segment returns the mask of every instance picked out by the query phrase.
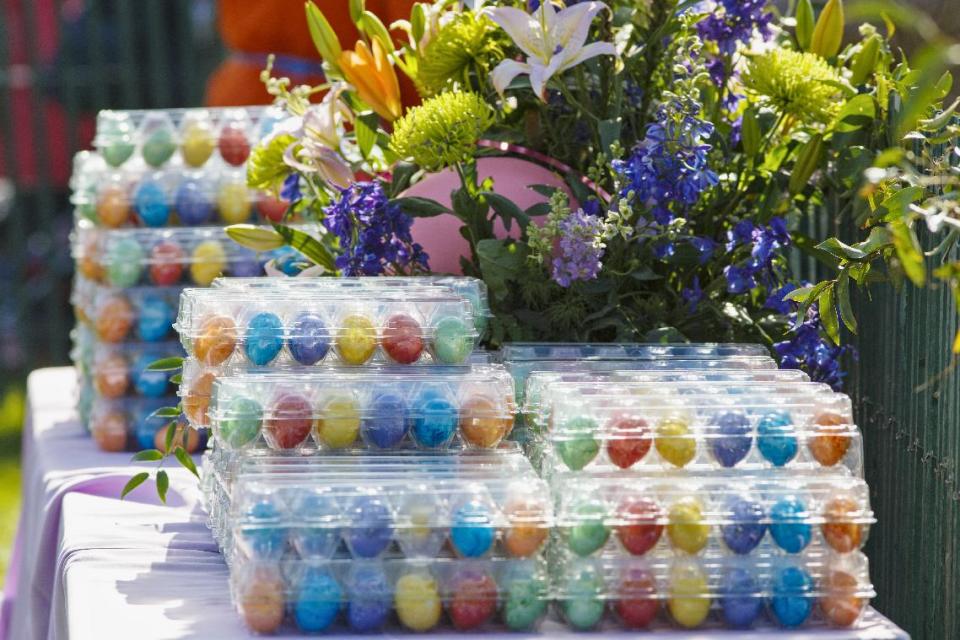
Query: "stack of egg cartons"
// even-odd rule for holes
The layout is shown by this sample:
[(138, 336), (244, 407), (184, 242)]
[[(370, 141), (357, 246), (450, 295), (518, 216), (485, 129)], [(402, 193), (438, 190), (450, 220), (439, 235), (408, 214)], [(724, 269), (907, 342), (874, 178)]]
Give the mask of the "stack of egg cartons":
[(189, 356), (183, 368), (183, 407), (194, 424), (210, 426), (213, 446), (203, 461), (203, 486), (211, 527), (230, 566), (232, 595), (239, 614), (250, 629), (264, 633), (286, 628), (310, 632), (338, 630), (370, 632), (394, 625), (420, 632), (446, 624), (457, 630), (535, 628), (547, 613), (546, 542), (553, 523), (549, 490), (516, 445), (505, 441), (514, 423), (513, 379), (501, 365), (471, 363), (488, 312), (484, 287), (478, 280), (450, 278), (312, 278), (282, 280), (223, 279), (207, 290), (184, 290), (177, 327)]
[[(164, 441), (158, 433), (168, 420), (155, 414), (159, 408), (176, 405), (176, 397), (167, 373), (147, 369), (153, 361), (183, 355), (172, 329), (180, 291), (186, 285), (207, 286), (219, 275), (255, 276), (263, 273), (264, 263), (270, 256), (257, 254), (230, 241), (221, 225), (253, 221), (259, 216), (273, 220), (283, 218), (285, 205), (246, 187), (245, 165), (253, 143), (270, 128), (275, 119), (261, 107), (238, 109), (150, 111), (107, 111), (99, 113), (93, 151), (81, 152), (75, 159), (72, 181), (75, 222), (72, 251), (78, 268), (72, 297), (77, 320), (74, 355), (80, 379), (80, 414), (99, 446), (106, 451), (151, 448)], [(191, 449), (199, 448), (200, 440), (192, 433), (188, 441)]]
[[(615, 362), (604, 361), (593, 346), (517, 346), (506, 348), (504, 358), (525, 378), (524, 414), (529, 440), (527, 446), (554, 493), (556, 530), (551, 542), (551, 591), (562, 617), (575, 629), (595, 628), (605, 621), (631, 630), (669, 623), (684, 627), (854, 626), (873, 594), (865, 556), (860, 551), (873, 518), (862, 472), (862, 440), (852, 419), (850, 399), (810, 380), (801, 372), (776, 370), (752, 347), (704, 345), (597, 347)], [(571, 364), (592, 351), (594, 360)]]

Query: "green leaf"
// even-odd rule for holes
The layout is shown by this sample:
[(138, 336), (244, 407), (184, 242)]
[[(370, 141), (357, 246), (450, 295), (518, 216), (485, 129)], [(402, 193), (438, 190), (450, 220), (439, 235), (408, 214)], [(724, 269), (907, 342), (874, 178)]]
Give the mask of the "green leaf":
[(414, 217), (434, 217), (443, 214), (452, 212), (449, 208), (438, 202), (431, 199), (413, 196), (393, 199), (392, 203), (397, 205), (408, 215)]
[(888, 222), (900, 220), (908, 216), (911, 204), (918, 202), (923, 198), (924, 192), (922, 187), (916, 186), (912, 186), (901, 189), (881, 202), (879, 213), (881, 214), (883, 219)]
[(817, 245), (817, 248), (830, 254), (842, 260), (860, 260), (866, 257), (867, 254), (861, 250), (846, 244), (834, 237), (832, 237)]
[(148, 479), (149, 475), (147, 472), (142, 472), (133, 476), (126, 484), (122, 490), (120, 495), (121, 499), (125, 498), (128, 494), (142, 484)]
[(196, 467), (190, 455), (186, 452), (184, 448), (178, 446), (174, 451), (174, 455), (180, 464), (194, 475), (199, 478), (199, 475)]
[(491, 289), (504, 296), (507, 292), (507, 281), (516, 279), (520, 273), (526, 259), (526, 246), (510, 241), (491, 239), (487, 239), (477, 242), (477, 251), (484, 280)]
[(337, 35), (321, 11), (313, 2), (309, 1), (305, 4), (308, 28), (314, 45), (321, 57), (336, 73), (341, 73), (337, 62), (342, 51)]
[(152, 362), (147, 366), (147, 370), (154, 371), (172, 371), (181, 369), (183, 364), (184, 358), (180, 357), (171, 357), (157, 360)]
[(522, 230), (525, 230), (530, 223), (530, 219), (525, 212), (518, 207), (513, 201), (497, 193), (488, 191), (483, 191), (480, 195), (485, 198), (496, 213), (500, 216), (507, 231), (511, 230), (512, 221), (516, 220)]
[(179, 409), (175, 407), (161, 407), (156, 410), (150, 414), (149, 418), (171, 418), (175, 419), (179, 417), (180, 413), (181, 413)]
[(176, 422), (171, 421), (166, 427), (164, 442), (164, 451), (168, 454), (171, 450), (172, 445), (176, 434)]
[(867, 254), (873, 253), (883, 249), (891, 245), (892, 241), (892, 235), (886, 227), (874, 227), (870, 232), (866, 241), (856, 244), (857, 248)]
[(876, 107), (874, 98), (870, 95), (862, 94), (854, 97), (846, 102), (838, 114), (835, 120), (835, 130), (842, 132), (849, 132), (861, 129), (872, 124), (876, 116)]
[(804, 287), (800, 287), (795, 289), (784, 296), (784, 300), (787, 300), (799, 302), (805, 302), (810, 297), (814, 289), (814, 286), (806, 286)]
[(802, 51), (810, 51), (811, 44), (814, 25), (814, 11), (811, 0), (799, 0), (796, 10), (796, 38), (799, 46)]
[(156, 484), (157, 491), (161, 501), (161, 502), (166, 503), (166, 498), (169, 487), (169, 478), (166, 472), (162, 469), (157, 471)]
[(356, 24), (360, 22), (362, 15), (365, 10), (365, 4), (364, 0), (349, 0), (348, 8), (351, 21)]
[(242, 246), (252, 249), (259, 252), (270, 251), (284, 246), (284, 240), (283, 236), (274, 230), (260, 227), (249, 224), (236, 224), (226, 227), (225, 232), (233, 240)]
[(873, 34), (862, 43), (860, 50), (856, 55), (853, 60), (851, 68), (851, 76), (850, 81), (852, 85), (857, 86), (864, 84), (874, 71), (878, 62), (881, 39), (878, 34)]
[(391, 173), (391, 178), (389, 186), (391, 197), (395, 197), (408, 188), (414, 176), (419, 169), (414, 163), (404, 161), (400, 161), (393, 165)]
[(607, 152), (614, 143), (620, 140), (622, 123), (619, 118), (611, 120), (603, 120), (599, 122), (598, 127), (601, 145), (601, 151)]
[(287, 244), (301, 253), (313, 262), (331, 273), (336, 273), (337, 269), (331, 252), (321, 241), (299, 230), (280, 225), (274, 225), (274, 230), (282, 236)]
[(748, 157), (752, 157), (756, 156), (760, 149), (762, 142), (762, 135), (756, 111), (752, 106), (744, 112), (742, 120), (741, 135), (744, 150)]
[(396, 50), (391, 37), (387, 29), (377, 15), (364, 9), (357, 26), (372, 38), (377, 39), (387, 53), (392, 53)]
[(840, 344), (839, 331), (839, 324), (837, 316), (837, 311), (834, 306), (834, 282), (828, 282), (829, 286), (825, 287), (819, 296), (818, 301), (821, 321), (828, 337), (836, 344)]
[(169, 377), (169, 379), (170, 383), (174, 385), (180, 385), (182, 382), (182, 375), (181, 373), (177, 373)]
[(791, 194), (798, 194), (806, 187), (810, 179), (821, 163), (824, 157), (823, 134), (816, 134), (800, 148), (797, 160), (793, 168), (789, 182), (789, 190)]
[(811, 38), (810, 51), (828, 59), (837, 55), (841, 48), (844, 28), (844, 9), (842, 0), (829, 0), (816, 23)]
[(163, 457), (163, 453), (156, 449), (150, 449), (137, 452), (132, 459), (136, 462), (152, 462), (161, 460)]
[(533, 185), (529, 185), (528, 187), (539, 194), (547, 198), (550, 198), (559, 190), (558, 187), (548, 185), (540, 184)]
[(949, 124), (958, 108), (960, 108), (960, 98), (957, 98), (950, 106), (945, 109), (937, 116), (931, 119), (919, 120), (917, 125), (922, 129), (928, 131), (939, 131)]
[(911, 281), (918, 287), (923, 287), (926, 282), (926, 269), (923, 254), (914, 230), (902, 220), (894, 220), (889, 226), (893, 239), (894, 246), (904, 272)]
[(411, 34), (415, 42), (419, 43), (424, 36), (426, 24), (426, 15), (423, 3), (417, 1), (414, 5), (411, 11)]
[(832, 255), (824, 251), (817, 248), (816, 243), (813, 239), (799, 232), (794, 232), (793, 244), (805, 254), (814, 258), (826, 266), (833, 270), (839, 269), (839, 260)]
[(796, 320), (796, 326), (800, 326), (805, 319), (808, 308), (816, 301), (824, 290), (833, 285), (833, 280), (824, 280), (812, 287), (807, 295), (806, 299), (800, 300)]
[(850, 296), (850, 277), (848, 271), (842, 271), (838, 278), (836, 287), (836, 297), (841, 319), (849, 331), (855, 335), (857, 332), (857, 322), (851, 305)]
[(377, 128), (379, 121), (379, 117), (374, 111), (367, 111), (357, 116), (354, 123), (354, 129), (358, 146), (363, 158), (367, 159), (377, 140)]

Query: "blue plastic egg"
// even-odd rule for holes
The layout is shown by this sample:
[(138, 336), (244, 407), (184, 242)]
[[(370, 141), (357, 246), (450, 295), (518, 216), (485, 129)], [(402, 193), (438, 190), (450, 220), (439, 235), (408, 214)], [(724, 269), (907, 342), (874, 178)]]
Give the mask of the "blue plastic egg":
[(474, 558), (483, 556), (492, 546), (495, 540), (496, 532), (489, 508), (479, 501), (470, 501), (460, 507), (454, 512), (450, 534), (451, 543), (456, 551), (463, 557)]
[(164, 297), (148, 294), (143, 297), (138, 307), (138, 331), (142, 340), (149, 342), (154, 342), (163, 340), (170, 334), (175, 317), (175, 310)]
[(761, 614), (764, 604), (764, 599), (759, 595), (760, 589), (758, 582), (749, 570), (741, 568), (732, 568), (725, 572), (721, 579), (720, 590), (720, 604), (723, 617), (728, 625), (735, 628), (749, 628)]
[(762, 415), (757, 428), (757, 446), (762, 456), (775, 466), (784, 466), (796, 456), (798, 451), (798, 441), (791, 417), (787, 412), (777, 411)]
[(797, 553), (803, 550), (810, 543), (812, 536), (812, 527), (809, 521), (810, 515), (803, 501), (793, 495), (781, 499), (773, 505), (770, 511), (770, 529), (771, 535), (778, 546), (789, 553)]
[(722, 413), (714, 418), (713, 423), (716, 430), (711, 440), (711, 447), (714, 456), (723, 467), (733, 467), (745, 458), (751, 450), (752, 440), (750, 436), (750, 422), (747, 416), (741, 412), (735, 411)]
[(143, 353), (134, 364), (133, 371), (134, 381), (137, 392), (141, 395), (149, 397), (158, 398), (165, 395), (168, 387), (168, 372), (162, 371), (155, 371), (149, 370), (149, 365), (162, 357), (158, 354), (152, 353)]
[(439, 448), (448, 444), (456, 432), (458, 420), (458, 412), (456, 407), (451, 401), (435, 390), (428, 389), (418, 395), (412, 404), (412, 411), (415, 415), (412, 421), (412, 428), (413, 437), (420, 446), (431, 448)]
[(802, 625), (809, 617), (813, 609), (814, 601), (812, 594), (814, 587), (814, 582), (811, 576), (802, 568), (790, 566), (777, 571), (773, 579), (771, 605), (771, 609), (778, 622), (785, 627), (796, 627)]
[(133, 430), (138, 449), (142, 450), (155, 448), (155, 438), (157, 431), (166, 425), (170, 420), (154, 415), (155, 410), (172, 403), (165, 400), (145, 400), (136, 403), (132, 412)]
[(398, 445), (405, 437), (408, 429), (408, 410), (403, 397), (396, 393), (388, 391), (383, 391), (375, 394), (366, 408), (365, 415), (361, 423), (361, 437), (369, 444), (377, 448), (384, 449), (392, 448)]
[(282, 513), (278, 505), (268, 497), (263, 497), (247, 507), (243, 515), (239, 532), (239, 536), (250, 554), (256, 559), (279, 559), (283, 554), (286, 546), (287, 536), (287, 531), (281, 522)]
[(197, 226), (207, 224), (213, 219), (215, 210), (212, 195), (212, 187), (204, 182), (194, 179), (187, 179), (178, 187), (175, 198), (175, 206), (182, 224), (188, 226)]
[(229, 272), (232, 277), (257, 277), (263, 275), (263, 267), (255, 252), (247, 248), (234, 246), (232, 249), (232, 256), (228, 268)]
[(386, 622), (390, 613), (392, 596), (386, 575), (381, 567), (376, 563), (354, 561), (346, 583), (347, 597), (346, 615), (348, 625), (352, 631), (360, 633), (370, 633), (380, 630)]
[(305, 572), (298, 586), (293, 604), (293, 611), (295, 622), (300, 629), (307, 632), (317, 632), (324, 631), (332, 625), (340, 611), (343, 595), (340, 585), (329, 571), (315, 567), (309, 567)]
[(144, 225), (151, 227), (160, 227), (166, 225), (169, 219), (170, 211), (166, 191), (160, 183), (154, 180), (146, 180), (141, 183), (134, 195), (134, 206)]
[(244, 350), (248, 358), (254, 365), (261, 366), (267, 365), (276, 358), (283, 346), (283, 325), (280, 319), (276, 314), (269, 312), (262, 312), (257, 314), (248, 322), (243, 343)]
[(291, 540), (300, 557), (305, 559), (316, 558), (328, 558), (333, 556), (340, 542), (340, 510), (334, 496), (303, 491), (293, 502), (292, 509), (297, 515), (298, 520), (305, 523), (291, 531)]
[(291, 328), (288, 340), (288, 345), (291, 356), (299, 363), (303, 365), (312, 365), (324, 359), (330, 349), (330, 332), (326, 324), (320, 316), (309, 312), (304, 312), (295, 318)]
[(728, 548), (735, 553), (742, 555), (750, 553), (761, 541), (768, 526), (763, 522), (764, 510), (760, 504), (746, 499), (732, 499), (727, 506), (731, 522), (721, 526), (722, 537)]
[(347, 535), (347, 542), (355, 557), (370, 558), (380, 555), (391, 543), (393, 536), (393, 520), (392, 515), (388, 507), (381, 499), (374, 496), (361, 496), (354, 500), (349, 510), (350, 525)]

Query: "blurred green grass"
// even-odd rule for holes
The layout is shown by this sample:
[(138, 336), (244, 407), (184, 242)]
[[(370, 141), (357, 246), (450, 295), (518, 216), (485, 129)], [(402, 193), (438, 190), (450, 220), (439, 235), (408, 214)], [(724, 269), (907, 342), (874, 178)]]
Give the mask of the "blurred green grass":
[(24, 414), (24, 392), (22, 387), (13, 385), (1, 391), (0, 406), (0, 586), (4, 583), (18, 521), (21, 493), (20, 458), (20, 440)]

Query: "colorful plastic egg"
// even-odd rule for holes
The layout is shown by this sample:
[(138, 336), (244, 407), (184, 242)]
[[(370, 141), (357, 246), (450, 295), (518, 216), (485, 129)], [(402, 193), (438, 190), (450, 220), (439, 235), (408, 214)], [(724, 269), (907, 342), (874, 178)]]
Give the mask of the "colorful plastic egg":
[(181, 154), (185, 163), (192, 167), (201, 167), (207, 162), (217, 145), (209, 118), (197, 118), (186, 121), (181, 132)]
[(375, 392), (367, 406), (360, 424), (360, 433), (362, 438), (369, 446), (380, 449), (388, 449), (398, 446), (404, 439), (409, 429), (408, 409), (406, 403), (401, 395), (388, 390)]
[(276, 314), (269, 312), (260, 312), (253, 316), (247, 324), (245, 335), (243, 341), (243, 349), (249, 361), (256, 366), (264, 366), (273, 361), (282, 349), (284, 340), (283, 336), (284, 330), (283, 323)]
[(555, 446), (557, 453), (565, 465), (573, 471), (581, 470), (593, 461), (599, 452), (600, 446), (595, 436), (599, 425), (591, 418), (584, 416), (578, 416), (566, 421), (558, 435), (558, 440)]
[(399, 313), (388, 318), (383, 327), (381, 337), (381, 345), (386, 356), (398, 364), (410, 364), (419, 360), (424, 348), (423, 329), (418, 321), (408, 314)]
[(603, 586), (599, 578), (589, 571), (583, 571), (575, 574), (566, 583), (564, 596), (561, 601), (561, 606), (564, 617), (570, 626), (577, 630), (588, 630), (597, 626), (602, 619), (605, 607), (604, 602), (601, 597)]
[(168, 161), (177, 149), (174, 133), (171, 126), (166, 123), (157, 122), (155, 127), (150, 130), (145, 126), (146, 136), (142, 144), (141, 153), (146, 163), (153, 167), (159, 167)]
[(290, 206), (290, 202), (283, 199), (273, 197), (266, 193), (261, 193), (257, 200), (257, 211), (264, 220), (277, 223), (282, 222)]
[(113, 112), (101, 112), (97, 119), (97, 135), (96, 146), (107, 163), (112, 167), (119, 167), (131, 157), (135, 150), (133, 124), (128, 114)]
[(182, 398), (182, 404), (183, 410), (190, 423), (198, 427), (206, 427), (209, 421), (207, 414), (211, 398), (213, 383), (217, 378), (213, 372), (203, 372), (193, 381), (189, 385)]
[(762, 416), (757, 427), (757, 447), (763, 457), (775, 466), (781, 467), (793, 460), (798, 451), (798, 439), (790, 416), (787, 412), (777, 411)]
[(174, 202), (181, 224), (188, 226), (198, 226), (208, 224), (212, 221), (215, 211), (213, 199), (213, 187), (210, 183), (198, 179), (188, 178), (183, 181), (177, 189)]
[(151, 353), (143, 353), (134, 364), (133, 371), (135, 388), (140, 395), (155, 398), (163, 397), (166, 393), (169, 385), (168, 375), (167, 371), (156, 371), (149, 368), (152, 363), (160, 359), (161, 354)]
[(683, 467), (693, 460), (696, 454), (696, 441), (691, 431), (689, 423), (684, 419), (675, 417), (661, 420), (657, 425), (656, 432), (655, 447), (662, 458), (676, 467)]
[(135, 407), (133, 411), (132, 421), (133, 425), (133, 434), (138, 450), (144, 450), (153, 448), (157, 431), (161, 429), (166, 423), (165, 419), (154, 415), (154, 411), (159, 407), (155, 405), (143, 404)]
[(138, 332), (141, 339), (148, 342), (157, 342), (165, 339), (171, 334), (175, 317), (176, 311), (164, 296), (148, 294), (141, 299), (138, 310), (139, 314), (137, 325)]
[(190, 273), (192, 281), (199, 286), (204, 287), (208, 286), (225, 271), (227, 263), (227, 254), (221, 242), (214, 240), (208, 240), (200, 243), (194, 248), (191, 258)]
[(766, 532), (767, 526), (764, 521), (765, 515), (763, 508), (759, 503), (747, 499), (735, 498), (728, 502), (727, 506), (729, 522), (720, 526), (722, 537), (727, 547), (736, 554), (743, 555), (750, 553), (762, 540)]
[(848, 553), (859, 548), (863, 540), (863, 527), (856, 521), (860, 517), (861, 509), (855, 500), (846, 496), (839, 496), (829, 500), (824, 509), (824, 522), (821, 527), (824, 538), (828, 545), (839, 553)]
[(302, 576), (294, 596), (293, 607), (294, 620), (299, 629), (306, 632), (320, 632), (329, 628), (335, 621), (340, 611), (343, 593), (339, 584), (330, 572), (322, 568), (314, 567), (308, 567)]
[(162, 184), (153, 179), (148, 179), (141, 182), (134, 193), (134, 207), (138, 216), (144, 225), (148, 227), (161, 227), (167, 224), (170, 216), (170, 208), (166, 191)]
[(359, 496), (352, 501), (348, 509), (350, 522), (346, 537), (347, 542), (354, 556), (361, 558), (372, 558), (378, 556), (385, 551), (392, 541), (394, 528), (393, 517), (389, 508), (383, 499), (375, 496)]
[(810, 515), (804, 502), (795, 496), (787, 496), (777, 501), (770, 509), (770, 531), (771, 535), (778, 546), (789, 553), (799, 553), (810, 543), (812, 536), (812, 527), (809, 523)]
[(832, 570), (821, 583), (820, 590), (823, 594), (820, 598), (820, 607), (826, 619), (834, 625), (845, 627), (851, 626), (856, 622), (866, 605), (866, 599), (859, 596), (860, 587), (856, 577), (844, 571)]
[(124, 226), (129, 221), (130, 213), (130, 206), (126, 190), (118, 185), (108, 185), (99, 190), (96, 207), (97, 217), (102, 225), (109, 228), (118, 228)]
[(503, 537), (504, 548), (510, 556), (515, 558), (528, 557), (537, 553), (544, 545), (548, 536), (549, 528), (545, 506), (537, 500), (521, 497), (508, 499), (503, 511), (509, 523)]
[(268, 443), (273, 449), (293, 449), (304, 443), (310, 435), (313, 424), (313, 409), (308, 399), (296, 392), (284, 392), (274, 399), (269, 412), (269, 416), (264, 422), (264, 433)]
[(465, 362), (473, 350), (474, 344), (474, 329), (463, 322), (459, 317), (447, 316), (436, 321), (434, 329), (433, 342), (433, 354), (438, 362), (444, 364), (459, 364)]
[(439, 554), (446, 540), (446, 526), (442, 527), (438, 524), (446, 521), (445, 508), (439, 496), (426, 492), (417, 491), (407, 496), (401, 502), (396, 536), (401, 549), (406, 557), (434, 558)]
[(247, 248), (235, 244), (232, 249), (231, 259), (227, 269), (231, 277), (258, 277), (264, 275), (264, 270), (260, 260), (255, 252)]
[(436, 580), (427, 573), (410, 573), (400, 577), (395, 584), (394, 593), (394, 605), (398, 618), (402, 625), (413, 631), (424, 632), (434, 628), (440, 621), (442, 610), (440, 592)]
[(116, 343), (125, 339), (134, 323), (135, 313), (129, 302), (125, 297), (118, 295), (108, 299), (99, 307), (96, 319), (96, 329), (98, 337), (105, 342)]
[(116, 411), (110, 411), (95, 419), (91, 425), (91, 434), (99, 449), (106, 452), (120, 452), (125, 450), (127, 446), (127, 420), (123, 413)]
[(489, 574), (479, 568), (463, 568), (452, 578), (449, 585), (450, 601), (447, 607), (451, 622), (455, 629), (462, 631), (474, 630), (481, 627), (492, 619), (497, 610), (498, 598), (497, 584)]
[(661, 508), (654, 500), (637, 496), (627, 496), (620, 504), (617, 509), (617, 518), (620, 523), (615, 530), (616, 536), (625, 549), (631, 554), (637, 556), (645, 554), (655, 547), (662, 535), (664, 527), (660, 521), (663, 516)]
[(77, 267), (80, 274), (87, 279), (93, 281), (100, 281), (103, 277), (105, 272), (101, 263), (102, 257), (98, 240), (99, 235), (91, 238), (81, 240), (80, 255), (77, 260)]
[(126, 394), (129, 386), (130, 374), (126, 359), (118, 354), (110, 354), (109, 356), (97, 361), (94, 368), (94, 386), (100, 396), (107, 398), (117, 398)]
[(466, 442), (474, 446), (485, 448), (493, 448), (503, 440), (513, 427), (513, 416), (497, 402), (489, 397), (482, 395), (472, 395), (462, 402), (460, 408), (459, 426), (461, 435)]
[(752, 439), (750, 435), (751, 424), (749, 418), (740, 411), (729, 411), (716, 416), (713, 421), (713, 427), (715, 431), (710, 439), (711, 449), (716, 460), (724, 467), (734, 467), (748, 455), (752, 447)]
[(660, 602), (657, 596), (657, 587), (655, 577), (649, 572), (643, 569), (635, 568), (626, 570), (619, 583), (617, 599), (614, 603), (614, 611), (625, 628), (632, 629), (642, 629), (647, 627), (655, 620), (660, 608)]
[(303, 365), (312, 365), (324, 359), (330, 348), (330, 335), (328, 327), (321, 317), (307, 311), (297, 316), (294, 321), (288, 337), (288, 346), (290, 353), (294, 360)]
[(222, 364), (233, 354), (237, 340), (237, 328), (232, 318), (221, 315), (213, 315), (206, 318), (201, 322), (198, 334), (194, 341), (193, 347), (196, 358), (206, 365), (215, 366)]
[(307, 560), (330, 558), (335, 553), (340, 541), (341, 532), (340, 528), (341, 516), (339, 505), (335, 497), (320, 490), (314, 491), (302, 489), (291, 503), (291, 512), (296, 514), (298, 521), (304, 524), (294, 528), (290, 534), (290, 539), (300, 558)]
[(721, 578), (720, 591), (720, 606), (723, 617), (727, 625), (733, 628), (744, 629), (750, 627), (763, 612), (764, 604), (764, 599), (758, 595), (760, 591), (760, 585), (754, 576), (749, 570), (741, 568), (733, 568), (726, 571)]
[(361, 423), (360, 414), (360, 409), (355, 400), (349, 396), (344, 395), (329, 399), (323, 405), (320, 418), (317, 422), (317, 439), (326, 446), (333, 449), (343, 449), (351, 446), (356, 442)]
[(812, 456), (823, 466), (833, 466), (840, 462), (846, 454), (850, 446), (852, 438), (849, 433), (848, 421), (841, 415), (830, 412), (825, 412), (817, 415), (813, 421), (813, 427), (814, 435), (808, 443), (808, 447)]
[(107, 276), (110, 285), (121, 288), (128, 288), (137, 284), (142, 274), (145, 260), (144, 252), (139, 243), (134, 238), (123, 238), (109, 246), (106, 258), (107, 266)]
[(566, 540), (568, 548), (579, 556), (584, 557), (591, 555), (605, 546), (611, 531), (605, 522), (606, 510), (602, 503), (587, 500), (573, 506), (570, 510), (570, 518), (574, 523), (563, 528), (562, 532)]
[(254, 632), (267, 634), (275, 632), (282, 624), (285, 614), (284, 584), (278, 569), (271, 565), (259, 565), (244, 575), (237, 590), (237, 606), (247, 627)]
[(224, 181), (219, 187), (217, 193), (217, 203), (221, 221), (227, 224), (238, 224), (248, 222), (251, 216), (252, 207), (249, 190), (244, 181)]
[(186, 255), (179, 244), (171, 240), (165, 240), (156, 244), (151, 250), (149, 260), (150, 264), (148, 270), (150, 282), (158, 286), (170, 286), (178, 283), (182, 277), (183, 271), (183, 266), (186, 261)]
[(431, 389), (427, 389), (421, 392), (413, 401), (411, 405), (413, 414), (411, 426), (411, 433), (415, 441), (419, 446), (427, 448), (441, 448), (447, 446), (456, 432), (459, 417), (456, 406), (445, 396)]
[[(200, 448), (201, 438), (199, 432), (185, 424), (182, 419), (178, 419), (174, 433), (172, 450), (178, 445), (184, 448), (187, 453), (196, 453)], [(168, 426), (160, 429), (156, 432), (154, 442), (154, 447), (161, 451), (165, 451), (166, 438), (168, 429), (172, 427)], [(187, 436), (186, 441), (183, 440), (184, 429), (186, 429)]]
[(255, 502), (247, 506), (242, 515), (237, 536), (250, 556), (257, 559), (264, 559), (277, 560), (282, 556), (286, 548), (287, 538), (287, 531), (282, 522), (283, 515), (279, 506), (270, 496), (263, 496)]
[(337, 352), (344, 363), (350, 365), (362, 365), (372, 358), (376, 350), (377, 342), (376, 328), (373, 323), (368, 317), (358, 314), (352, 314), (342, 319), (341, 325), (337, 332), (335, 344)]
[(380, 630), (387, 622), (391, 609), (391, 594), (386, 575), (377, 563), (353, 561), (346, 583), (347, 599), (346, 612), (347, 624), (352, 631), (359, 633), (371, 633)]
[(695, 628), (701, 625), (706, 619), (709, 613), (711, 605), (711, 598), (707, 576), (697, 564), (681, 564), (673, 568), (670, 573), (669, 584), (669, 596), (667, 604), (668, 611), (675, 622), (684, 628)]
[(513, 631), (532, 630), (546, 615), (548, 603), (546, 582), (527, 566), (518, 564), (513, 566), (513, 570), (501, 582), (503, 598), (502, 620), (506, 627)]
[(613, 464), (622, 469), (628, 469), (643, 459), (648, 453), (652, 444), (652, 435), (648, 423), (643, 418), (620, 415), (612, 417), (607, 426), (609, 437), (607, 441), (607, 454)]
[[(230, 447), (236, 449), (243, 447), (254, 440), (260, 432), (263, 410), (259, 403), (252, 399), (243, 397), (231, 398), (223, 409), (218, 425), (219, 436), (220, 440)], [(209, 395), (206, 401), (209, 402)]]
[(245, 162), (249, 155), (251, 150), (247, 135), (242, 123), (229, 123), (221, 130), (218, 142), (218, 146), (221, 156), (226, 163), (235, 166), (241, 166)]
[(785, 627), (798, 627), (808, 620), (813, 609), (814, 601), (813, 595), (814, 585), (813, 578), (803, 568), (790, 566), (779, 570), (774, 574), (772, 589), (773, 594), (770, 603), (770, 607), (776, 620)]
[(496, 538), (496, 531), (493, 520), (493, 515), (489, 507), (479, 500), (471, 500), (456, 509), (453, 514), (450, 532), (450, 540), (454, 549), (460, 556), (468, 558), (475, 558), (483, 556), (491, 549)]
[(677, 501), (670, 507), (668, 518), (667, 533), (673, 547), (690, 554), (699, 553), (706, 545), (709, 539), (710, 525), (704, 521), (702, 505), (698, 499), (688, 496)]

